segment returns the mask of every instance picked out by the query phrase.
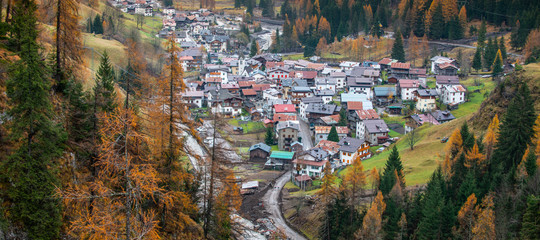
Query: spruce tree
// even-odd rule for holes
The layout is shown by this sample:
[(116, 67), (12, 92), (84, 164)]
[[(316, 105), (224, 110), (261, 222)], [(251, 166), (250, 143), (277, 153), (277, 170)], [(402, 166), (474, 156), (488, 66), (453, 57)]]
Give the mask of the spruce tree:
[(339, 142), (339, 137), (335, 126), (332, 126), (328, 136), (327, 139), (328, 141)]
[(347, 126), (348, 122), (347, 113), (345, 109), (346, 108), (341, 108), (340, 113), (339, 111), (339, 116), (340, 118), (338, 124), (338, 126)]
[(266, 132), (265, 139), (265, 143), (270, 146), (273, 145), (274, 145), (273, 129), (271, 127), (267, 127)]
[(252, 57), (256, 55), (257, 55), (258, 50), (256, 41), (254, 39), (251, 44), (250, 53), (250, 57)]
[(525, 160), (525, 166), (527, 174), (530, 177), (535, 176), (536, 172), (538, 167), (536, 161), (537, 158), (535, 153), (533, 149), (530, 149), (530, 150)]
[(103, 34), (103, 24), (101, 18), (99, 14), (97, 14), (94, 19), (93, 24), (93, 33), (98, 34)]
[(430, 37), (433, 39), (439, 39), (443, 38), (445, 30), (445, 25), (442, 8), (442, 4), (439, 3), (435, 9), (435, 10), (432, 16), (432, 19), (430, 27)]
[(520, 233), (522, 239), (532, 240), (533, 239), (538, 239), (540, 235), (540, 198), (531, 194), (527, 199), (527, 207), (524, 215), (523, 216), (522, 227)]
[(503, 66), (502, 57), (500, 49), (497, 52), (495, 59), (493, 63), (492, 70), (492, 76), (495, 77), (499, 76), (503, 71)]
[(515, 95), (508, 106), (507, 111), (501, 125), (491, 164), (491, 168), (489, 172), (492, 176), (490, 186), (498, 186), (501, 182), (501, 177), (508, 173), (514, 174), (515, 169), (521, 160), (524, 153), (527, 147), (531, 142), (531, 138), (534, 134), (533, 127), (536, 118), (534, 110), (534, 105), (527, 84), (521, 83)]
[(473, 68), (477, 71), (482, 69), (482, 63), (481, 52), (481, 48), (479, 47), (477, 47), (476, 50), (473, 60), (472, 65)]
[(114, 87), (115, 75), (114, 70), (109, 60), (106, 50), (103, 54), (99, 68), (96, 74), (96, 84), (93, 90), (94, 92), (95, 103), (99, 110), (103, 112), (111, 112), (117, 107), (116, 98), (116, 93)]
[(400, 62), (405, 62), (405, 54), (403, 44), (402, 36), (400, 31), (398, 30), (395, 34), (395, 40), (392, 48), (392, 52), (391, 56), (392, 58), (397, 60)]
[(20, 50), (18, 54), (20, 58), (12, 67), (10, 77), (7, 82), (7, 93), (12, 107), (9, 112), (9, 119), (10, 137), (17, 146), (2, 165), (3, 171), (10, 184), (5, 184), (10, 202), (10, 216), (12, 221), (21, 224), (30, 239), (58, 239), (61, 225), (61, 210), (60, 201), (54, 197), (55, 187), (60, 184), (56, 176), (57, 165), (55, 159), (59, 157), (63, 151), (62, 146), (65, 139), (65, 134), (59, 126), (53, 122), (53, 112), (49, 94), (51, 87), (50, 71), (44, 63), (43, 58), (39, 53), (40, 47), (36, 40), (38, 36), (37, 23), (37, 6), (33, 0), (16, 1), (12, 23), (15, 30), (13, 34), (18, 40)]
[(484, 50), (484, 57), (483, 55), (484, 63), (484, 68), (491, 69), (494, 59), (494, 54), (496, 53), (494, 49), (493, 40), (490, 38), (488, 41)]
[(502, 36), (501, 37), (501, 38), (499, 42), (499, 48), (501, 52), (502, 56), (502, 58), (503, 60), (507, 58), (507, 53), (505, 43), (504, 35)]
[(396, 177), (396, 172), (401, 181), (402, 187), (405, 187), (405, 183), (404, 179), (402, 163), (396, 146), (394, 146), (390, 154), (386, 163), (384, 171), (381, 177), (380, 184), (379, 188), (384, 195), (387, 195), (395, 185), (397, 180)]
[(485, 46), (486, 34), (486, 24), (484, 20), (483, 20), (480, 27), (478, 31), (478, 36), (477, 43), (478, 47), (483, 48)]

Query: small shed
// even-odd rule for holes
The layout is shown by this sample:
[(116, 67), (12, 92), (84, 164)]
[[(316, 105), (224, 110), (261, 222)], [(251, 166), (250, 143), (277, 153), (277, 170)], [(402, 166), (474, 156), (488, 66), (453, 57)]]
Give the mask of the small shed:
[(300, 142), (296, 141), (292, 143), (291, 146), (291, 150), (294, 152), (298, 152), (303, 151), (303, 144)]
[(295, 152), (280, 151), (272, 151), (268, 161), (265, 164), (265, 168), (277, 170), (278, 169), (283, 169), (284, 165), (286, 165), (290, 164), (293, 158), (294, 158)]
[(250, 158), (249, 160), (252, 161), (266, 161), (271, 151), (271, 147), (263, 143), (260, 143), (253, 145), (249, 148)]
[(311, 187), (312, 185), (312, 180), (310, 176), (306, 175), (299, 175), (294, 178), (295, 182), (295, 184), (303, 189), (305, 189), (307, 187)]
[(401, 115), (402, 111), (402, 106), (400, 105), (392, 105), (387, 107), (390, 114), (392, 114)]
[(241, 192), (242, 195), (253, 194), (255, 193), (259, 186), (259, 182), (257, 181), (248, 181), (250, 182), (242, 183), (242, 187), (240, 192)]

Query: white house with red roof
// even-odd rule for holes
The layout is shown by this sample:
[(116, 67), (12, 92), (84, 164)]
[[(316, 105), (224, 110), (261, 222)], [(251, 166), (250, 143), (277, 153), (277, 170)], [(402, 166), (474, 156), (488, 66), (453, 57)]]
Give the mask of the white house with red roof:
[(465, 101), (465, 97), (466, 89), (461, 85), (455, 85), (451, 86), (445, 86), (442, 91), (442, 100), (444, 104), (449, 104), (451, 105), (464, 103)]
[(416, 98), (414, 94), (414, 91), (418, 90), (418, 89), (420, 85), (418, 80), (405, 79), (401, 79), (400, 78), (398, 87), (400, 95), (402, 100), (413, 100)]
[[(327, 140), (329, 134), (331, 130), (332, 126), (315, 126), (315, 144), (322, 140)], [(337, 126), (336, 129), (339, 139), (343, 138), (347, 136), (349, 132), (349, 128), (346, 126)]]
[(359, 120), (356, 123), (356, 138), (360, 139), (364, 139), (365, 127), (364, 121), (366, 120), (375, 119), (379, 119), (380, 117), (374, 109), (369, 109), (367, 110), (357, 110), (356, 113)]

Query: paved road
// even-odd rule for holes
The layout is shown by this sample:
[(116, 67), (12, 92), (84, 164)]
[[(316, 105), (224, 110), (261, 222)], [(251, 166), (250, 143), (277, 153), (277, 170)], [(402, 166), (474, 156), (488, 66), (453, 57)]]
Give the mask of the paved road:
[(264, 195), (263, 199), (266, 210), (270, 215), (269, 218), (273, 220), (276, 227), (284, 231), (284, 232), (289, 239), (298, 240), (305, 240), (304, 236), (298, 233), (287, 225), (281, 211), (279, 203), (280, 203), (280, 193), (283, 187), (289, 180), (291, 175), (291, 171), (288, 171), (279, 178), (276, 181), (274, 188), (268, 190), (268, 192)]
[(299, 116), (298, 116), (300, 127), (300, 136), (301, 136), (304, 149), (305, 150), (307, 150), (313, 147), (313, 145), (311, 137), (311, 132), (309, 126), (305, 121), (301, 120)]

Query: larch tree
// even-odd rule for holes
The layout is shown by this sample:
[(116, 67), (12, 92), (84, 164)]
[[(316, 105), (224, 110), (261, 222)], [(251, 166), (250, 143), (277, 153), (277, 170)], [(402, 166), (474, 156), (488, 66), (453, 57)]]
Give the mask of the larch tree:
[(383, 224), (382, 219), (382, 215), (386, 208), (386, 205), (384, 201), (383, 194), (379, 191), (367, 212), (363, 220), (362, 228), (355, 234), (357, 239), (374, 239), (376, 240), (383, 239), (383, 233), (382, 228)]
[(442, 0), (442, 6), (443, 14), (445, 22), (449, 22), (451, 19), (453, 17), (458, 15), (458, 11), (457, 0)]
[(455, 235), (459, 236), (461, 239), (468, 240), (472, 239), (472, 230), (474, 225), (476, 221), (475, 216), (475, 209), (477, 198), (473, 192), (467, 199), (461, 208), (458, 213), (457, 218), (459, 225), (455, 232)]
[(419, 56), (420, 47), (419, 44), (418, 39), (412, 30), (409, 35), (409, 58), (413, 60), (413, 65), (416, 66), (416, 59), (421, 56)]
[(464, 164), (467, 168), (471, 168), (476, 169), (482, 171), (484, 170), (486, 163), (485, 159), (485, 155), (480, 152), (479, 148), (477, 143), (475, 143), (472, 149), (466, 153), (465, 162), (465, 164)]
[(483, 198), (481, 205), (476, 207), (475, 213), (476, 217), (476, 221), (472, 229), (472, 238), (470, 239), (477, 240), (488, 240), (496, 238), (495, 225), (495, 215), (493, 197), (490, 193)]
[(330, 162), (326, 162), (323, 172), (324, 172), (324, 176), (323, 176), (321, 185), (321, 189), (320, 193), (323, 199), (324, 204), (328, 204), (330, 201), (334, 196), (336, 192), (335, 186), (334, 185), (336, 178), (337, 177), (333, 175), (331, 166)]
[(361, 193), (366, 183), (366, 176), (364, 172), (364, 168), (362, 164), (360, 157), (356, 157), (353, 162), (343, 181), (343, 184), (350, 193), (350, 198), (352, 205), (356, 205), (357, 201), (356, 197)]
[(55, 78), (56, 80), (55, 87), (57, 91), (62, 91), (65, 87), (65, 82), (69, 75), (75, 74), (83, 62), (82, 58), (83, 52), (83, 45), (81, 41), (81, 35), (80, 28), (78, 24), (80, 18), (78, 12), (78, 8), (79, 4), (78, 0), (56, 0), (56, 33), (55, 37), (56, 53), (56, 65)]
[(463, 28), (465, 28), (465, 25), (466, 27), (468, 21), (467, 16), (467, 12), (465, 6), (462, 6), (459, 12), (459, 21)]
[(316, 54), (321, 55), (322, 55), (323, 51), (325, 50), (327, 46), (327, 42), (325, 37), (323, 36), (319, 41), (316, 47)]
[(489, 160), (491, 157), (494, 147), (497, 142), (499, 127), (500, 123), (499, 122), (498, 115), (496, 114), (489, 125), (486, 133), (483, 140), (484, 148), (485, 148), (486, 158)]
[(7, 95), (12, 108), (8, 111), (9, 119), (8, 125), (10, 132), (10, 138), (13, 142), (15, 147), (1, 167), (7, 181), (6, 188), (7, 196), (5, 201), (11, 203), (8, 210), (10, 211), (9, 217), (12, 222), (19, 224), (30, 239), (58, 239), (62, 223), (60, 201), (54, 197), (54, 189), (59, 183), (55, 173), (58, 169), (57, 161), (63, 150), (62, 146), (66, 138), (63, 129), (53, 121), (54, 117), (49, 92), (51, 85), (50, 72), (40, 54), (40, 46), (37, 41), (38, 33), (37, 24), (36, 3), (32, 0), (15, 1), (13, 9), (12, 28), (13, 37), (17, 39), (19, 60), (13, 64), (6, 86)]

